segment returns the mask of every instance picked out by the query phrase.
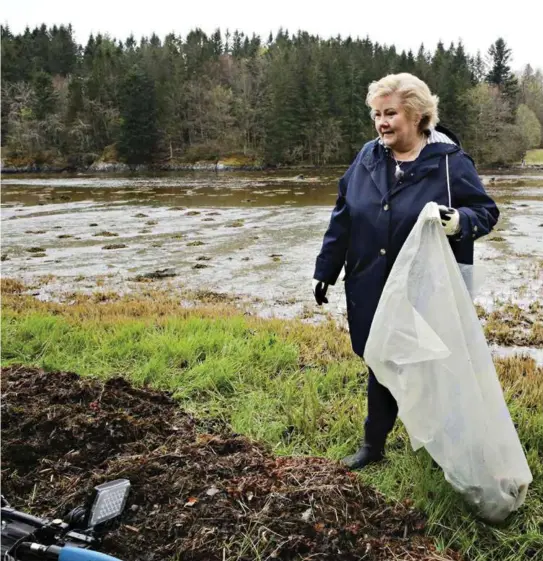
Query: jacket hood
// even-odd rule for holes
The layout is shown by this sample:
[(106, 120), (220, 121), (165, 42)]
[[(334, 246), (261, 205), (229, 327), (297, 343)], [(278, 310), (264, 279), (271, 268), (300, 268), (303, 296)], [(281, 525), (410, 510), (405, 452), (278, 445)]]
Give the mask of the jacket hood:
[[(452, 141), (461, 148), (461, 144), (459, 138), (449, 129), (442, 125), (437, 124), (435, 128), (430, 130), (430, 136), (431, 138), (433, 133), (436, 137), (436, 141), (444, 142), (449, 143), (447, 142)], [(446, 140), (443, 139), (443, 136), (445, 136)]]

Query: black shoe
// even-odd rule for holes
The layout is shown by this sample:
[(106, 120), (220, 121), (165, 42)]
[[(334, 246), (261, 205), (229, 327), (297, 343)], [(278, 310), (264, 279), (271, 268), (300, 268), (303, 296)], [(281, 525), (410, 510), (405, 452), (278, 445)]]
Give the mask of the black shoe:
[(341, 463), (348, 468), (352, 470), (357, 470), (362, 469), (366, 466), (373, 463), (378, 463), (384, 459), (384, 453), (382, 449), (375, 449), (367, 445), (363, 445), (355, 454), (346, 457), (341, 460)]

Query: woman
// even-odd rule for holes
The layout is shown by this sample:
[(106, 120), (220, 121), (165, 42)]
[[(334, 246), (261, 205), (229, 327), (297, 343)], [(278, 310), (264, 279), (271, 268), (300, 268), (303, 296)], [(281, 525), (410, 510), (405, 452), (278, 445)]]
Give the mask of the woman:
[[(378, 137), (365, 145), (340, 181), (338, 198), (316, 262), (312, 291), (318, 304), (327, 303), (326, 293), (329, 285), (334, 285), (344, 265), (348, 320), (353, 350), (362, 358), (374, 314), (389, 273), (421, 210), (430, 200), (439, 204), (443, 227), (457, 261), (464, 264), (473, 264), (473, 246), (475, 239), (489, 233), (498, 220), (499, 212), (494, 202), (486, 193), (470, 157), (463, 152), (456, 137), (444, 127), (438, 126), (438, 98), (433, 96), (425, 83), (411, 74), (389, 75), (370, 84), (366, 102), (371, 109)], [(383, 459), (385, 441), (394, 424), (398, 411), (396, 402), (390, 392), (378, 382), (370, 369), (368, 384), (368, 413), (362, 447), (342, 462), (351, 469), (360, 469), (369, 464)]]

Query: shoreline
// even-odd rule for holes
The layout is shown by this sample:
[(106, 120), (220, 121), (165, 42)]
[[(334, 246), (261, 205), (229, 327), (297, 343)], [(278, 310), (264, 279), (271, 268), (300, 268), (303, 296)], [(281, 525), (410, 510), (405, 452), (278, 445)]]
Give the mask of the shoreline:
[(347, 169), (350, 164), (333, 164), (321, 166), (310, 164), (287, 165), (239, 164), (234, 164), (218, 160), (220, 161), (215, 162), (207, 161), (200, 161), (192, 163), (179, 163), (145, 164), (129, 165), (121, 162), (92, 164), (91, 166), (64, 166), (49, 164), (30, 164), (23, 166), (1, 165), (0, 174), (9, 175), (35, 173), (123, 173), (156, 172), (198, 171), (211, 172), (259, 171), (298, 169), (328, 169), (332, 168)]
[(215, 163), (209, 162), (198, 162), (191, 164), (144, 164), (130, 165), (120, 162), (116, 163), (104, 163), (94, 164), (90, 166), (59, 166), (47, 164), (40, 165), (36, 164), (31, 164), (24, 166), (2, 166), (0, 173), (8, 175), (23, 173), (120, 173), (147, 172), (180, 171), (259, 171), (267, 169), (275, 169), (265, 166), (253, 165), (241, 165), (237, 166), (224, 164), (220, 162)]
[[(312, 169), (316, 170), (326, 168), (348, 169), (349, 164), (342, 165), (338, 164), (323, 166), (317, 166), (308, 164), (268, 166), (235, 166), (220, 164), (205, 164), (197, 163), (168, 166), (160, 165), (149, 166), (142, 164), (135, 166), (129, 166), (125, 164), (113, 164), (109, 166), (91, 167), (76, 167), (30, 166), (19, 167), (7, 166), (0, 169), (0, 176), (7, 175), (77, 173), (91, 174), (124, 173), (154, 173), (188, 171), (219, 172), (254, 171), (271, 171)], [(543, 165), (515, 166), (495, 168), (483, 168), (479, 169), (479, 175), (504, 172), (543, 171)]]
[[(31, 164), (23, 166), (1, 166), (0, 175), (59, 173), (123, 173), (158, 172), (200, 171), (209, 172), (263, 171), (307, 169), (318, 169), (331, 168), (346, 169), (350, 164), (333, 164), (322, 166), (309, 164), (287, 165), (238, 165), (226, 163), (220, 161), (216, 162), (199, 161), (194, 163), (172, 164), (145, 164), (129, 165), (121, 162), (111, 163), (100, 163), (89, 166), (62, 166), (47, 164)], [(497, 168), (480, 168), (479, 174), (494, 173), (502, 171), (543, 171), (543, 164), (501, 166)]]

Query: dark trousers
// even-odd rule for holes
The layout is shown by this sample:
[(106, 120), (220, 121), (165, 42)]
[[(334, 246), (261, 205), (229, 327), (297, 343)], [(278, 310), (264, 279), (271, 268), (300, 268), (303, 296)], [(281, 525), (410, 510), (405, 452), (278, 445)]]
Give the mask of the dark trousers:
[(393, 427), (398, 413), (398, 409), (396, 401), (388, 389), (379, 383), (371, 370), (369, 370), (368, 389), (367, 395), (368, 413), (365, 423), (365, 431), (364, 444), (368, 445), (377, 450), (383, 450), (387, 436)]

